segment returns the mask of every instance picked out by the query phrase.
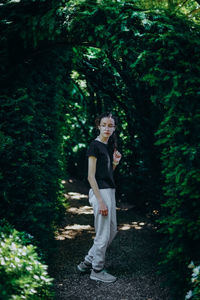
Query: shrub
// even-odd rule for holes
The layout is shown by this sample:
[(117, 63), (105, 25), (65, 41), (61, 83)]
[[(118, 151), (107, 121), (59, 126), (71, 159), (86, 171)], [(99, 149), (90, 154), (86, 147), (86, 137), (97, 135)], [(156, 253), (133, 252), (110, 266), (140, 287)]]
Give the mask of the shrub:
[(41, 259), (38, 254), (36, 246), (31, 244), (33, 237), (25, 232), (19, 232), (8, 224), (6, 224), (2, 227), (0, 227), (1, 232), (0, 237), (0, 298), (5, 300), (10, 299), (35, 299), (33, 300), (42, 299), (52, 299), (52, 294), (51, 287), (53, 279), (49, 277), (47, 270), (47, 266), (41, 262)]
[[(27, 231), (32, 234), (40, 247), (48, 253), (53, 250), (54, 232), (64, 212), (64, 201), (62, 179), (66, 173), (65, 159), (62, 148), (64, 143), (63, 136), (65, 129), (65, 121), (64, 117), (69, 73), (71, 69), (70, 64), (71, 60), (69, 46), (55, 44), (50, 46), (48, 41), (52, 39), (54, 19), (59, 1), (52, 2), (46, 1), (28, 1), (25, 6), (21, 2), (13, 4), (12, 8), (5, 2), (0, 13), (0, 19), (7, 19), (0, 38), (0, 45), (3, 52), (0, 61), (0, 67), (2, 71), (0, 75), (2, 90), (0, 98), (1, 105), (0, 116), (0, 163), (1, 167), (0, 176), (0, 219), (5, 217), (18, 231)], [(14, 45), (16, 51), (12, 51)], [(39, 27), (35, 27), (36, 22)]]
[(192, 285), (192, 290), (190, 290), (187, 294), (185, 298), (185, 300), (188, 299), (196, 300), (200, 299), (200, 265), (196, 266), (195, 266), (193, 262), (191, 262), (188, 267), (191, 269), (192, 269), (192, 275), (191, 279)]

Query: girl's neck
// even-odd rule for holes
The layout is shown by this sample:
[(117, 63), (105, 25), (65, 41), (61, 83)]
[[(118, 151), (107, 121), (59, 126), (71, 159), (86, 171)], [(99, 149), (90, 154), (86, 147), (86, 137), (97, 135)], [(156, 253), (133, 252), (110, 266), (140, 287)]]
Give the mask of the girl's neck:
[(99, 136), (97, 136), (96, 140), (97, 140), (105, 144), (107, 144), (109, 139), (110, 138), (106, 138)]

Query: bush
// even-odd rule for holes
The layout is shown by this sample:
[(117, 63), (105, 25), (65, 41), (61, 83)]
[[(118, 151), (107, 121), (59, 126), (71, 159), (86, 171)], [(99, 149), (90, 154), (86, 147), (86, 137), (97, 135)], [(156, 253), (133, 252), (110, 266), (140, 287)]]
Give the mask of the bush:
[[(42, 249), (49, 253), (53, 247), (55, 229), (60, 221), (64, 212), (64, 201), (62, 179), (66, 173), (65, 158), (63, 152), (63, 133), (65, 129), (65, 121), (64, 117), (67, 94), (68, 79), (71, 68), (70, 47), (56, 44), (50, 46), (47, 41), (52, 39), (51, 33), (58, 2), (54, 3), (46, 1), (28, 1), (25, 6), (21, 3), (13, 3), (12, 9), (8, 4), (2, 5), (0, 17), (7, 20), (0, 38), (0, 45), (3, 51), (0, 61), (1, 72), (0, 76), (2, 91), (0, 98), (1, 103), (0, 118), (0, 163), (1, 167), (0, 176), (0, 219), (5, 217), (18, 231), (27, 231), (33, 235)], [(17, 46), (13, 53), (13, 45)], [(34, 27), (37, 22), (39, 27)], [(16, 20), (10, 22), (10, 18)], [(9, 28), (8, 23), (12, 24)]]
[(196, 300), (200, 299), (200, 265), (196, 267), (192, 261), (188, 267), (193, 270), (192, 272), (192, 276), (191, 280), (192, 284), (192, 290), (190, 290), (187, 294), (185, 298), (185, 300), (188, 299)]
[(33, 237), (25, 232), (19, 232), (13, 228), (8, 224), (6, 224), (2, 227), (0, 227), (1, 232), (0, 237), (0, 298), (5, 300), (10, 299), (35, 299), (33, 300), (42, 299), (52, 299), (52, 293), (51, 289), (52, 281), (47, 272), (47, 266), (41, 262), (41, 259), (38, 254), (36, 246), (31, 244)]

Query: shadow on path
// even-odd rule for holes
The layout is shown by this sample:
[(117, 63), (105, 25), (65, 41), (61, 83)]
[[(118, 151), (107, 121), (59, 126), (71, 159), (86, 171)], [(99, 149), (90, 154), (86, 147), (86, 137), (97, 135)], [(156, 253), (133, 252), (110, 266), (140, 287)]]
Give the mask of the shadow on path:
[(56, 234), (57, 249), (53, 258), (53, 262), (50, 266), (50, 273), (55, 279), (54, 285), (56, 295), (54, 300), (62, 300), (67, 299), (76, 300), (93, 300), (97, 299), (118, 300), (169, 300), (168, 290), (162, 287), (164, 280), (156, 274), (157, 266), (159, 242), (159, 238), (153, 226), (148, 218), (144, 216), (137, 215), (133, 209), (121, 208), (117, 208), (118, 228), (118, 234), (107, 251), (106, 262), (105, 268), (112, 274), (119, 278), (115, 283), (108, 284), (94, 281), (89, 279), (89, 274), (79, 274), (76, 268), (77, 264), (82, 260), (92, 244), (94, 236), (93, 219), (93, 213), (88, 201), (87, 190), (79, 184), (80, 185), (66, 184), (67, 190), (65, 195), (71, 205), (67, 210), (61, 227)]

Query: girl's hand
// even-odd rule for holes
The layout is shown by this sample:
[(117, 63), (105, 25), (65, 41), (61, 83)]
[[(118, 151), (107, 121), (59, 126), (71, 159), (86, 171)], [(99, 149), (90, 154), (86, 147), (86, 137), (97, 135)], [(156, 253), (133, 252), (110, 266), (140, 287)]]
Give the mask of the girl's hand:
[(107, 216), (108, 214), (108, 209), (104, 202), (103, 201), (99, 201), (99, 213), (103, 216)]
[(121, 159), (122, 156), (120, 152), (116, 150), (115, 150), (113, 154), (113, 161), (114, 165), (117, 165)]

